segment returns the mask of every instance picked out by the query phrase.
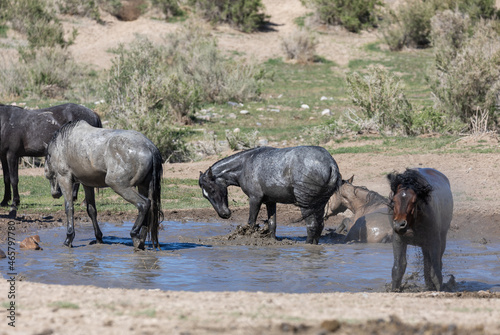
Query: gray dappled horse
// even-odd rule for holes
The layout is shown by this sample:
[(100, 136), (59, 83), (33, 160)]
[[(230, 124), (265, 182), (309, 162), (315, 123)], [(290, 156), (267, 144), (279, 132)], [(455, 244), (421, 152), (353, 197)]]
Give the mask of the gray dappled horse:
[[(2, 165), (4, 181), (4, 196), (0, 206), (7, 206), (12, 196), (11, 191), (12, 186), (13, 198), (12, 206), (15, 207), (19, 205), (20, 199), (18, 188), (18, 172), (19, 158), (24, 156), (39, 157), (46, 155), (46, 147), (56, 131), (67, 122), (79, 120), (84, 120), (96, 127), (102, 127), (101, 121), (98, 115), (90, 109), (80, 105), (69, 103), (42, 109), (30, 110), (15, 106), (5, 105), (0, 105), (0, 157)], [(75, 185), (74, 196), (76, 197), (78, 190), (78, 185)]]
[(392, 270), (392, 290), (400, 290), (402, 279), (407, 266), (406, 253), (408, 244), (421, 247), (424, 261), (424, 275), (425, 283), (428, 289), (440, 291), (442, 287), (442, 259), (446, 246), (446, 239), (453, 213), (453, 199), (448, 178), (437, 170), (429, 168), (408, 169), (403, 173), (392, 173), (387, 176), (390, 182), (391, 192), (390, 198), (393, 209), (393, 220), (392, 224), (394, 232), (393, 237), (394, 264)]
[(324, 226), (324, 209), (331, 195), (339, 189), (341, 178), (336, 162), (326, 149), (315, 146), (300, 146), (280, 149), (269, 147), (259, 147), (234, 154), (215, 163), (203, 173), (200, 172), (199, 183), (204, 197), (208, 199), (220, 217), (226, 219), (232, 215), (228, 205), (228, 186), (232, 185), (240, 187), (249, 198), (250, 206), (248, 224), (254, 226), (262, 204), (266, 204), (270, 233), (271, 237), (276, 237), (276, 203), (293, 204), (299, 207), (307, 226), (307, 243), (317, 244)]
[(149, 233), (154, 249), (159, 246), (158, 237), (158, 227), (163, 215), (161, 211), (161, 198), (162, 159), (161, 154), (155, 145), (141, 133), (129, 130), (104, 129), (93, 127), (84, 121), (79, 121), (74, 123), (69, 123), (58, 130), (48, 146), (45, 169), (45, 177), (50, 180), (52, 196), (58, 198), (64, 196), (67, 219), (67, 236), (64, 244), (71, 247), (75, 235), (73, 199), (71, 192), (72, 187), (75, 182), (81, 183), (84, 188), (88, 214), (93, 224), (97, 243), (102, 243), (102, 233), (98, 225), (94, 187), (110, 187), (117, 193), (137, 208), (139, 213), (130, 234), (136, 249), (144, 249), (146, 237)]
[(328, 205), (327, 216), (335, 215), (348, 209), (354, 214), (351, 218), (345, 218), (336, 230), (339, 234), (344, 228), (348, 231), (344, 241), (346, 242), (353, 241), (367, 243), (384, 243), (392, 241), (393, 230), (391, 225), (392, 217), (392, 213), (389, 207), (389, 199), (383, 196), (362, 186), (356, 186), (352, 184), (354, 175), (349, 180), (342, 180), (342, 184), (338, 192), (334, 193)]

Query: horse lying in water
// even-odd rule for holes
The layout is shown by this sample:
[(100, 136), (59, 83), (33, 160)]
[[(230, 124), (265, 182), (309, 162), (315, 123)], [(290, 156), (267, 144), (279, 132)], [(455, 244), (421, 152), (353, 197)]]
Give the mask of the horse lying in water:
[[(84, 106), (69, 103), (43, 109), (33, 110), (29, 110), (16, 106), (0, 105), (0, 155), (3, 171), (5, 190), (1, 206), (7, 206), (12, 197), (11, 190), (12, 185), (13, 200), (12, 204), (13, 208), (19, 205), (20, 199), (18, 188), (18, 172), (19, 158), (24, 156), (37, 157), (45, 156), (46, 151), (46, 147), (56, 131), (67, 122), (79, 120), (84, 120), (96, 127), (102, 127), (101, 120), (97, 114)], [(78, 185), (76, 185), (74, 192), (75, 198), (78, 191)]]
[(334, 193), (329, 204), (327, 214), (328, 217), (343, 212), (348, 209), (353, 213), (353, 218), (345, 218), (336, 230), (339, 233), (346, 229), (347, 234), (344, 240), (346, 242), (353, 241), (367, 243), (380, 243), (391, 242), (393, 230), (391, 225), (392, 215), (389, 208), (389, 199), (374, 191), (369, 190), (365, 187), (352, 185), (354, 175), (349, 180), (342, 180), (342, 184), (338, 192)]
[(81, 183), (84, 188), (88, 214), (92, 221), (97, 243), (102, 243), (102, 234), (97, 221), (97, 213), (95, 205), (94, 187), (111, 187), (114, 191), (136, 207), (139, 213), (130, 234), (136, 249), (144, 249), (146, 237), (149, 236), (154, 248), (159, 247), (158, 236), (158, 227), (163, 215), (161, 211), (161, 198), (162, 159), (161, 154), (155, 145), (141, 133), (129, 130), (122, 130), (104, 129), (93, 127), (84, 121), (80, 121), (73, 123), (68, 123), (56, 132), (47, 149), (45, 176), (50, 181), (52, 196), (58, 198), (64, 196), (67, 219), (67, 235), (64, 245), (71, 247), (75, 235), (73, 198), (71, 192), (72, 187), (75, 182)]
[(406, 255), (407, 245), (409, 244), (421, 247), (424, 261), (424, 276), (426, 287), (431, 290), (442, 290), (442, 259), (446, 246), (446, 239), (453, 213), (453, 199), (449, 181), (445, 175), (435, 169), (427, 168), (407, 169), (403, 174), (392, 173), (387, 176), (390, 182), (391, 192), (390, 199), (393, 210), (393, 220), (392, 224), (394, 232), (393, 237), (394, 264), (392, 270), (392, 290), (400, 290), (402, 280), (407, 264)]
[(315, 146), (300, 146), (280, 149), (269, 147), (259, 147), (234, 154), (215, 163), (203, 173), (200, 172), (199, 183), (204, 197), (208, 199), (220, 217), (226, 219), (232, 215), (228, 205), (228, 186), (232, 185), (240, 187), (249, 198), (250, 206), (248, 224), (253, 227), (255, 223), (262, 204), (266, 205), (270, 233), (271, 237), (276, 237), (276, 203), (293, 204), (299, 207), (307, 227), (307, 243), (317, 244), (324, 226), (324, 211), (327, 203), (332, 194), (338, 190), (341, 182), (341, 176), (336, 162), (326, 149)]

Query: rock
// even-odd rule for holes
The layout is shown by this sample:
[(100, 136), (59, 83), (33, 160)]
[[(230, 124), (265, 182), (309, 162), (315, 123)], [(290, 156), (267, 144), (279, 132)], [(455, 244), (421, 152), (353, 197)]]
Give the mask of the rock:
[(330, 110), (331, 109), (324, 109), (321, 113), (322, 116), (331, 116), (332, 114)]
[(39, 235), (33, 235), (35, 236), (30, 236), (26, 238), (21, 242), (20, 247), (21, 249), (36, 250), (43, 250), (39, 244), (40, 240), (40, 239)]
[(247, 110), (242, 110), (241, 109), (240, 114), (244, 115), (249, 114), (249, 111)]
[(230, 113), (227, 117), (227, 118), (232, 119), (236, 119), (237, 117), (234, 113)]
[(319, 99), (322, 101), (329, 100), (333, 100), (333, 97), (329, 97), (323, 96)]
[(233, 133), (239, 133), (240, 132), (240, 128), (235, 128), (233, 131)]
[(0, 249), (0, 259), (5, 258), (6, 258), (6, 254), (3, 252), (4, 251)]
[(258, 141), (258, 145), (261, 146), (267, 146), (268, 144), (268, 140), (266, 139), (261, 139)]
[(301, 107), (303, 109), (309, 109), (310, 107), (306, 104), (302, 104)]
[(279, 113), (280, 111), (280, 109), (276, 108), (272, 108), (267, 110), (270, 110), (268, 111)]

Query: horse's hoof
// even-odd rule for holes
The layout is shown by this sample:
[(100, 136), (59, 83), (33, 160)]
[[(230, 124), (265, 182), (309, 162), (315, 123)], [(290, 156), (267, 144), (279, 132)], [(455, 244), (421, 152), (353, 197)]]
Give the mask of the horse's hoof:
[(103, 244), (102, 238), (101, 240), (94, 240), (89, 243), (90, 245), (99, 244)]
[(138, 251), (139, 250), (144, 250), (145, 248), (145, 242), (139, 239), (133, 238), (133, 240), (134, 250)]
[(8, 207), (9, 205), (8, 201), (2, 201), (0, 204), (1, 207)]

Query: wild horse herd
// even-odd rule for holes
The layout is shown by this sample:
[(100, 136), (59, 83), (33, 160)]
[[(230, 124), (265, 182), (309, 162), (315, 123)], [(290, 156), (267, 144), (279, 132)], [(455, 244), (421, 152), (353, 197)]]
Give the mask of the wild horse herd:
[[(307, 243), (318, 244), (324, 225), (325, 215), (335, 215), (348, 209), (354, 213), (352, 219), (344, 219), (337, 232), (347, 229), (346, 241), (369, 242), (392, 242), (394, 255), (392, 274), (392, 290), (399, 291), (407, 264), (406, 253), (408, 244), (422, 247), (425, 283), (428, 289), (439, 290), (443, 289), (442, 268), (442, 257), (446, 247), (446, 238), (453, 214), (453, 200), (448, 178), (433, 168), (409, 168), (401, 173), (392, 173), (387, 176), (391, 191), (388, 197), (352, 184), (353, 178), (343, 180), (336, 162), (327, 150), (318, 146), (299, 146), (286, 148), (259, 147), (237, 153), (218, 161), (198, 177), (203, 196), (208, 199), (219, 216), (227, 220), (232, 215), (228, 205), (228, 185), (239, 186), (249, 199), (249, 212), (248, 225), (255, 226), (261, 206), (265, 203), (271, 239), (276, 237), (276, 203), (292, 204), (299, 207), (307, 228)], [(98, 226), (94, 187), (109, 187), (137, 208), (138, 215), (130, 233), (135, 249), (144, 249), (148, 237), (153, 248), (159, 248), (158, 227), (163, 218), (161, 203), (162, 156), (157, 147), (141, 133), (130, 130), (104, 129), (98, 115), (86, 107), (74, 104), (64, 104), (44, 109), (30, 110), (15, 106), (0, 105), (0, 149), (5, 189), (1, 206), (7, 206), (11, 199), (14, 212), (20, 202), (18, 186), (18, 168), (20, 156), (45, 157), (45, 176), (50, 182), (52, 196), (58, 198), (63, 195), (67, 220), (67, 233), (64, 245), (71, 247), (75, 234), (73, 213), (79, 184), (84, 188), (86, 208), (93, 225), (97, 243), (103, 243), (103, 234)]]

